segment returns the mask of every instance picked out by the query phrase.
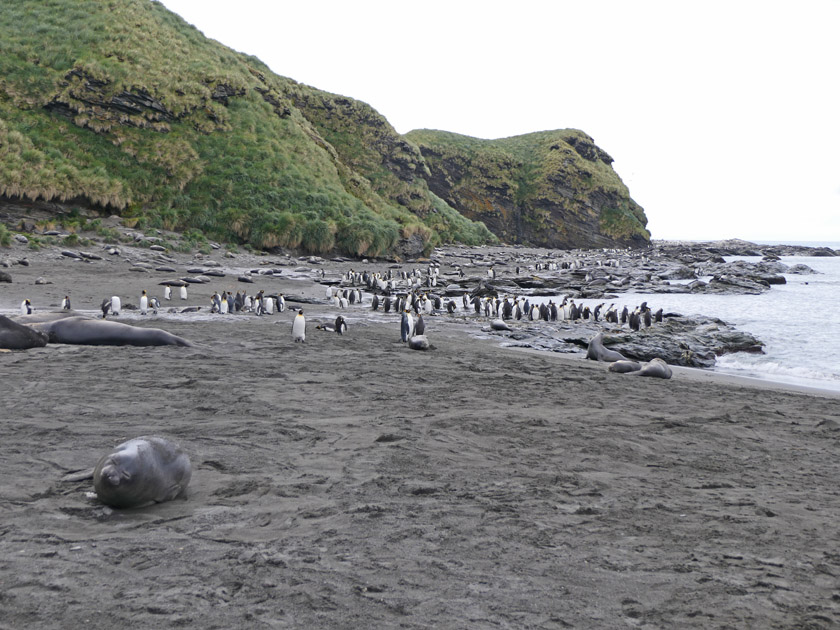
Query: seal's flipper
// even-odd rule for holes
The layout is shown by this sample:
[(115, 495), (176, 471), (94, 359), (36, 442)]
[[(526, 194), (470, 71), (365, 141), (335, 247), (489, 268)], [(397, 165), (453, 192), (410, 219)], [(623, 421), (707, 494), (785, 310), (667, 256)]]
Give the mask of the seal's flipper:
[(94, 473), (94, 468), (84, 470), (80, 471), (76, 471), (68, 473), (63, 476), (60, 481), (65, 482), (76, 482), (94, 478), (93, 477)]

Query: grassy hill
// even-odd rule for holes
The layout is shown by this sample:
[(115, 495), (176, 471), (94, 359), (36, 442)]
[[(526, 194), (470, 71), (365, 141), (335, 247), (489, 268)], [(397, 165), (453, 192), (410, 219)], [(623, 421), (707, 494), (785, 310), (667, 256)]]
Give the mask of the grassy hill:
[(631, 199), (627, 188), (612, 168), (612, 158), (597, 146), (587, 134), (575, 129), (540, 132), (496, 140), (483, 140), (448, 132), (416, 129), (405, 136), (418, 145), (430, 170), (428, 181), (431, 190), (467, 217), (482, 221), (504, 241), (552, 247), (604, 247), (645, 245), (650, 238), (643, 209)]
[(400, 137), (381, 115), (363, 103), (316, 90), (272, 73), (263, 63), (210, 40), (160, 4), (149, 0), (17, 0), (4, 4), (0, 17), (4, 41), (0, 50), (0, 203), (22, 200), (62, 202), (65, 207), (94, 208), (136, 219), (139, 226), (198, 230), (211, 237), (267, 248), (281, 246), (319, 253), (333, 251), (372, 256), (395, 252), (418, 253), (446, 240), (475, 244), (496, 241), (484, 225), (466, 219), (432, 194), (417, 171), (426, 168), (417, 148)]
[(118, 213), (142, 228), (163, 228), (264, 249), (283, 247), (314, 253), (340, 252), (357, 256), (418, 255), (445, 241), (478, 244), (505, 241), (568, 247), (647, 243), (644, 215), (610, 165), (611, 159), (580, 131), (547, 132), (488, 142), (444, 132), (419, 131), (400, 137), (386, 119), (365, 103), (322, 91), (274, 74), (259, 59), (229, 50), (153, 0), (16, 0), (3, 3), (0, 21), (0, 209), (29, 204), (45, 211)]

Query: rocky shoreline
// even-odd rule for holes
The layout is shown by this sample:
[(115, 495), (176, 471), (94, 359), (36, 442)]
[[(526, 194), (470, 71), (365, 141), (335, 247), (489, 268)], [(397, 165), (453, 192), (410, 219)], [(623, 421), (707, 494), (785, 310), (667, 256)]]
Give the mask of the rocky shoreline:
[[(145, 234), (123, 226), (121, 220), (112, 216), (107, 225), (120, 234), (119, 242), (104, 243), (93, 232), (72, 233), (53, 228), (39, 230), (35, 222), (22, 219), (16, 225), (31, 231), (13, 233), (14, 246), (0, 251), (0, 282), (12, 283), (15, 267), (25, 268), (38, 259), (123, 268), (133, 273), (154, 275), (153, 284), (208, 286), (236, 286), (244, 295), (255, 281), (272, 277), (306, 279), (345, 291), (350, 288), (363, 290), (367, 305), (373, 297), (427, 295), (435, 306), (426, 315), (464, 318), (506, 346), (566, 353), (580, 353), (595, 334), (605, 332), (604, 344), (632, 359), (645, 362), (658, 357), (672, 365), (713, 368), (716, 356), (736, 352), (762, 352), (763, 343), (747, 331), (740, 331), (711, 314), (662, 313), (661, 321), (632, 331), (625, 320), (613, 323), (594, 319), (588, 311), (572, 320), (562, 312), (554, 321), (532, 320), (529, 312), (512, 321), (513, 331), (494, 331), (487, 326), (488, 318), (501, 317), (498, 308), (503, 299), (544, 302), (546, 297), (567, 300), (602, 299), (604, 308), (621, 293), (680, 293), (759, 294), (785, 281), (784, 273), (814, 274), (806, 265), (789, 266), (780, 261), (779, 255), (838, 256), (834, 249), (793, 246), (763, 246), (736, 240), (705, 243), (659, 242), (644, 250), (551, 250), (521, 247), (474, 247), (452, 246), (438, 248), (430, 257), (405, 261), (329, 259), (280, 251), (270, 254), (225, 251), (220, 244), (210, 243), (204, 253), (183, 254), (171, 250), (179, 235), (172, 233)], [(301, 304), (330, 303), (316, 294), (286, 297)], [(725, 261), (723, 256), (763, 256), (760, 262)], [(47, 241), (42, 249), (27, 249), (32, 238)], [(86, 243), (86, 249), (68, 249), (67, 241)], [(373, 276), (389, 279), (385, 286), (372, 281)], [(34, 284), (49, 284), (51, 279), (39, 276)], [(124, 308), (130, 311), (138, 307), (127, 298)], [(474, 308), (474, 300), (482, 300), (480, 308)], [(487, 309), (487, 301), (494, 305), (492, 312)], [(173, 314), (179, 309), (166, 305)], [(455, 308), (444, 308), (451, 300)]]

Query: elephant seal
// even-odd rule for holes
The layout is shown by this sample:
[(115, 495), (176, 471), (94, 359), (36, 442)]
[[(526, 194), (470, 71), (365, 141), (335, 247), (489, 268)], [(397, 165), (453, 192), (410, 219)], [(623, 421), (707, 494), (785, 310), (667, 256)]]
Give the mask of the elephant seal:
[(183, 346), (192, 346), (193, 344), (187, 340), (160, 329), (139, 327), (107, 320), (97, 320), (79, 316), (62, 318), (31, 325), (36, 329), (46, 333), (50, 342), (55, 343), (84, 345), (135, 346), (162, 346), (166, 345)]
[(606, 348), (603, 344), (603, 333), (599, 333), (589, 341), (586, 358), (592, 360), (608, 362), (624, 361), (628, 360), (621, 353)]
[(17, 350), (46, 346), (49, 338), (46, 334), (31, 327), (17, 322), (5, 316), (0, 316), (0, 349)]
[(427, 337), (424, 335), (415, 335), (408, 339), (408, 348), (415, 350), (426, 350), (430, 349), (430, 344)]
[(490, 326), (492, 330), (499, 331), (512, 331), (512, 328), (501, 319), (498, 319), (491, 321)]
[(140, 507), (173, 499), (185, 493), (191, 477), (191, 466), (188, 456), (174, 443), (159, 437), (143, 436), (125, 442), (117, 446), (113, 452), (101, 457), (93, 472), (94, 487), (99, 500), (112, 507), (123, 508)]
[(608, 369), (610, 372), (621, 373), (635, 372), (641, 370), (642, 368), (641, 364), (635, 361), (625, 360), (620, 360), (612, 363), (611, 364)]
[(641, 370), (633, 374), (643, 376), (656, 377), (666, 379), (670, 379), (672, 375), (672, 370), (664, 360), (657, 357), (642, 366)]

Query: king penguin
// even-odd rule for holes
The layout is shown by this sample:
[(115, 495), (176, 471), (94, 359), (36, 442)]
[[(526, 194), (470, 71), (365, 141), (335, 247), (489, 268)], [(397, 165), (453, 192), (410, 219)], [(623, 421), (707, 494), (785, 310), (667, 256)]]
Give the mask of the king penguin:
[(335, 321), (334, 326), (335, 330), (337, 334), (342, 335), (347, 331), (347, 325), (345, 320), (342, 315), (338, 315)]
[(188, 298), (188, 294), (186, 285), (184, 285), (180, 287), (180, 299), (183, 300), (187, 300)]
[(21, 304), (20, 311), (21, 309), (21, 314), (25, 315), (32, 314), (33, 309), (32, 308), (31, 302), (29, 299), (25, 299)]
[(110, 309), (112, 316), (119, 316), (121, 308), (121, 299), (117, 296), (112, 296), (111, 300)]
[(293, 322), (292, 333), (294, 341), (304, 343), (305, 341), (305, 320), (302, 309), (300, 309)]
[(167, 285), (166, 285), (164, 289), (164, 298), (167, 300), (171, 300), (171, 286)]
[(65, 296), (62, 302), (61, 306), (62, 310), (71, 310), (71, 305), (70, 301), (69, 296)]
[(146, 290), (143, 290), (141, 295), (140, 302), (140, 315), (147, 315), (148, 305), (148, 298)]
[(413, 336), (414, 322), (409, 310), (407, 308), (402, 312), (401, 325), (401, 341), (406, 342)]

